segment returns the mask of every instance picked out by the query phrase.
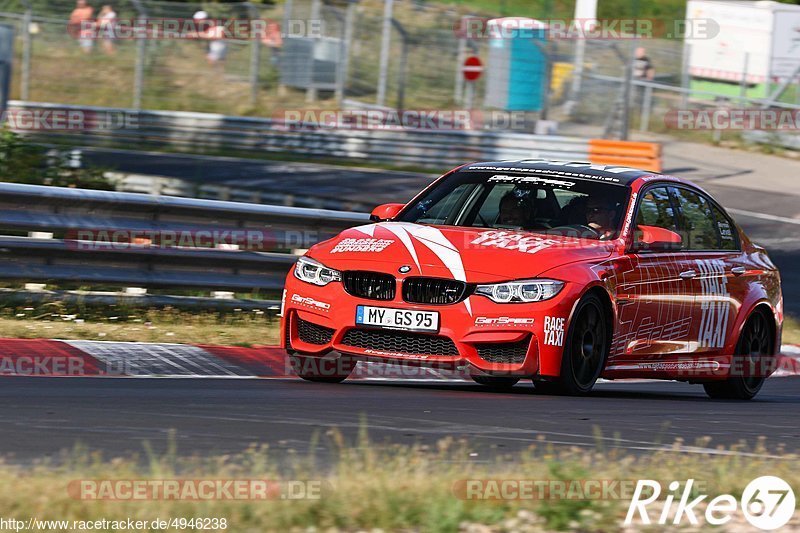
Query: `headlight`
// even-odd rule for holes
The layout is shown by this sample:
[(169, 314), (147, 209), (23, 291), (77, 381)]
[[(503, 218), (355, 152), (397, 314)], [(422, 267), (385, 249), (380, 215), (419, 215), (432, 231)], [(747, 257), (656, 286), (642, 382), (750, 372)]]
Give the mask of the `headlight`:
[(564, 287), (564, 282), (547, 279), (531, 279), (494, 284), (478, 285), (475, 291), (475, 294), (483, 295), (498, 303), (531, 302), (535, 302), (549, 299), (555, 296)]
[(295, 277), (305, 282), (320, 286), (324, 286), (332, 282), (336, 282), (341, 281), (341, 272), (327, 267), (315, 260), (304, 256), (299, 258), (295, 266), (294, 273)]

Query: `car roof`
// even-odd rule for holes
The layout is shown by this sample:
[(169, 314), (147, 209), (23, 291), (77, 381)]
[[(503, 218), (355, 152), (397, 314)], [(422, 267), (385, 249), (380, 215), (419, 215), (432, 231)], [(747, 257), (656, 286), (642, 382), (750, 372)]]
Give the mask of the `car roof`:
[(674, 176), (667, 176), (654, 172), (617, 165), (605, 165), (583, 161), (565, 161), (542, 159), (523, 159), (515, 160), (478, 162), (465, 165), (458, 170), (465, 171), (483, 171), (492, 172), (497, 171), (524, 172), (591, 180), (628, 186), (640, 178), (648, 176), (675, 180)]

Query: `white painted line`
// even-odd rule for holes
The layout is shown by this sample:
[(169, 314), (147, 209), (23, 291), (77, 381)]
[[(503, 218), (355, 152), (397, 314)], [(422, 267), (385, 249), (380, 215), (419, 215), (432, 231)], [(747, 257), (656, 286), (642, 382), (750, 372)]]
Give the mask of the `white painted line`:
[(728, 213), (754, 218), (778, 222), (796, 225), (800, 225), (800, 219), (785, 217), (763, 213), (731, 208), (727, 209)]

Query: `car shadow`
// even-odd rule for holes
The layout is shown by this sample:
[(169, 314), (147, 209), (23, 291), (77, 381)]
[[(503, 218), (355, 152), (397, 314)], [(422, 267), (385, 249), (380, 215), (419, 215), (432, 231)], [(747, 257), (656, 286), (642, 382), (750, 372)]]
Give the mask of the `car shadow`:
[[(394, 381), (347, 380), (338, 386), (370, 387), (412, 389), (465, 393), (476, 393), (487, 396), (502, 396), (506, 397), (523, 396), (583, 401), (587, 398), (600, 399), (660, 400), (696, 402), (701, 401), (705, 403), (725, 404), (735, 403), (745, 405), (756, 403), (779, 403), (800, 404), (800, 395), (784, 395), (776, 396), (768, 390), (763, 391), (752, 400), (729, 400), (708, 398), (700, 385), (693, 385), (666, 381), (636, 382), (626, 383), (622, 381), (600, 384), (585, 397), (549, 394), (539, 391), (530, 383), (520, 383), (509, 389), (495, 389), (475, 383), (438, 381), (434, 382), (403, 381), (399, 379)], [(800, 392), (800, 377), (782, 377), (773, 379), (792, 381), (792, 388)], [(666, 389), (674, 386), (677, 390), (671, 391)], [(771, 380), (764, 387), (770, 387)], [(657, 386), (658, 390), (651, 390)]]

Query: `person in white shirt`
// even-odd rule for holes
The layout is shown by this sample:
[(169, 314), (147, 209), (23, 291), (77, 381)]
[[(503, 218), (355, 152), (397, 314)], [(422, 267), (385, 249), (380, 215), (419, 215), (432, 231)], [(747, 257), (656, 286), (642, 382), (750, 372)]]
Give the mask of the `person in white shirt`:
[[(210, 65), (223, 64), (227, 53), (227, 44), (224, 39), (225, 35), (224, 26), (214, 23), (202, 31), (198, 31), (198, 37), (208, 41), (207, 55), (206, 56)], [(204, 21), (208, 19), (208, 14), (204, 11), (198, 11), (193, 15), (193, 19), (199, 26)]]
[(103, 5), (95, 23), (97, 24), (99, 33), (102, 37), (102, 42), (103, 50), (108, 54), (114, 54), (114, 41), (115, 27), (117, 16), (113, 9), (110, 5)]

